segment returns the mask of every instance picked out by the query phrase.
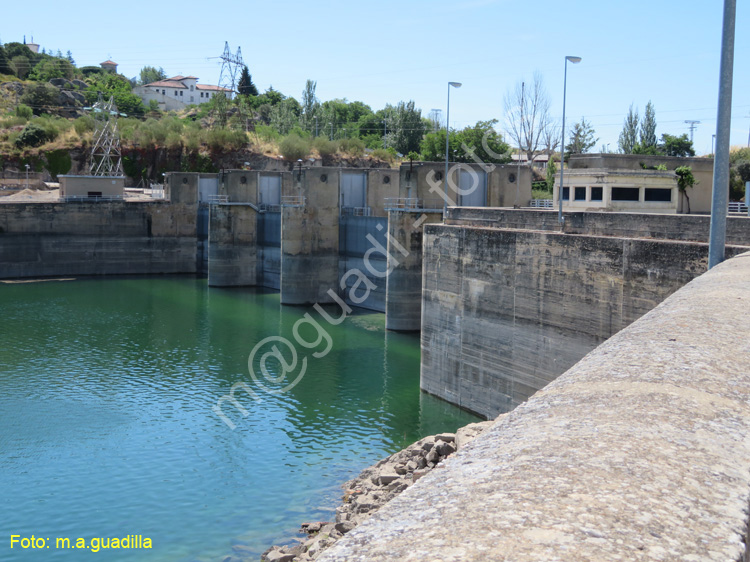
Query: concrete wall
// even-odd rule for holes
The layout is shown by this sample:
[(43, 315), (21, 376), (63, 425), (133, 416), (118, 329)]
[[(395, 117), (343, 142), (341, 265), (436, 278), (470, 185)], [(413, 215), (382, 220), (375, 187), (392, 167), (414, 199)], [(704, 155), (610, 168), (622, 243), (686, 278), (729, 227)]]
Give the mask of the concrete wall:
[(213, 204), (209, 206), (208, 267), (208, 286), (253, 286), (259, 284), (259, 270), (257, 240), (257, 226), (258, 212), (253, 206), (244, 204)]
[(442, 213), (428, 213), (401, 211), (390, 211), (388, 217), (388, 268), (390, 272), (387, 278), (385, 311), (386, 315), (386, 329), (396, 331), (419, 331), (421, 327), (422, 287), (422, 261), (423, 225), (441, 222)]
[(369, 562), (438, 560), (463, 561), (513, 560), (517, 562), (646, 560), (743, 561), (750, 559), (748, 519), (750, 492), (750, 357), (747, 340), (750, 327), (750, 255), (746, 254), (716, 267), (667, 299), (663, 304), (595, 350), (564, 375), (456, 453), (358, 526), (318, 559), (322, 562), (365, 560)]
[[(688, 216), (624, 213), (565, 212), (564, 232), (572, 234), (663, 239), (703, 242), (708, 242), (710, 225), (710, 216)], [(500, 228), (513, 228), (559, 232), (558, 212), (550, 210), (484, 209), (478, 208), (456, 208), (448, 209), (446, 223), (454, 225), (481, 226)], [(750, 218), (746, 217), (733, 216), (727, 218), (727, 244), (750, 245)]]
[(569, 169), (580, 169), (603, 168), (611, 170), (643, 170), (642, 165), (653, 168), (659, 165), (665, 165), (668, 171), (673, 171), (680, 166), (690, 166), (697, 181), (696, 185), (688, 191), (692, 213), (710, 213), (711, 207), (713, 172), (713, 158), (697, 157), (684, 158), (661, 156), (610, 154), (583, 154), (579, 155), (572, 155), (569, 160)]
[(281, 278), (280, 299), (282, 304), (299, 305), (334, 302), (326, 291), (338, 288), (339, 234), (339, 207), (338, 172), (333, 168), (321, 173), (321, 169), (293, 171), (293, 186), (282, 189), (283, 196), (304, 197), (304, 204), (297, 206), (286, 205), (282, 208), (281, 231)]
[(59, 176), (60, 190), (60, 197), (88, 197), (89, 193), (94, 192), (99, 193), (104, 197), (123, 197), (125, 182), (125, 177), (62, 175)]
[[(425, 227), (422, 326), (421, 388), (489, 419), (519, 404), (549, 383), (605, 339), (624, 328), (706, 269), (708, 248), (706, 244), (640, 239), (574, 235), (546, 232), (460, 226), (429, 225)], [(738, 247), (727, 247), (728, 256), (742, 251)]]
[(196, 269), (196, 206), (163, 202), (145, 202), (102, 201), (66, 203), (17, 203), (0, 205), (0, 278), (13, 278), (72, 275), (186, 273), (194, 273)]
[[(500, 207), (517, 205), (526, 206), (531, 198), (531, 172), (529, 167), (510, 165), (489, 165), (487, 169), (487, 206)], [(399, 172), (399, 198), (420, 198), (425, 204), (426, 208), (442, 208), (444, 201), (439, 191), (445, 189), (442, 177), (444, 173), (444, 163), (431, 162), (402, 163)], [(483, 167), (477, 164), (452, 164), (449, 170), (450, 181), (446, 193), (450, 206), (460, 202), (456, 189), (459, 168), (483, 171)]]
[(384, 217), (388, 214), (385, 210), (385, 199), (390, 198), (399, 197), (399, 174), (398, 170), (392, 169), (373, 169), (367, 171), (367, 204), (371, 210), (371, 216)]

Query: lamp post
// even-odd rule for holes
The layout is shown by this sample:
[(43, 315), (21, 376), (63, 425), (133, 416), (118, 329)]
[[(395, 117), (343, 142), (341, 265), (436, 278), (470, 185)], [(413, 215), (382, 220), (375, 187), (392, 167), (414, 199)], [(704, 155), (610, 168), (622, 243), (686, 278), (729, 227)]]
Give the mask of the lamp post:
[(574, 64), (581, 62), (581, 57), (573, 56), (565, 56), (564, 86), (563, 107), (562, 122), (561, 156), (560, 172), (561, 172), (559, 189), (558, 192), (559, 205), (558, 222), (562, 225), (564, 221), (562, 214), (563, 200), (563, 188), (564, 166), (564, 156), (565, 146), (564, 142), (565, 134), (565, 119), (566, 97), (567, 75), (567, 65), (568, 61)]
[(29, 172), (30, 166), (29, 164), (25, 164), (26, 176), (26, 188), (28, 191), (29, 187)]
[(443, 217), (445, 217), (447, 210), (447, 199), (449, 156), (449, 134), (450, 130), (449, 125), (450, 99), (450, 91), (451, 87), (458, 88), (462, 87), (462, 83), (456, 82), (448, 82), (447, 110), (446, 119), (446, 147), (445, 162), (444, 185), (445, 192), (443, 197), (444, 201)]

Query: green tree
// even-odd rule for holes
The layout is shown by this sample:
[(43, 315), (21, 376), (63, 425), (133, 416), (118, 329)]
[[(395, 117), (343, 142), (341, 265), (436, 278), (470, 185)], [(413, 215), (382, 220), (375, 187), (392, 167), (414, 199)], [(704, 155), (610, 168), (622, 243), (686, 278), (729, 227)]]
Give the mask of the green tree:
[(640, 133), (638, 145), (634, 148), (634, 152), (640, 154), (658, 154), (657, 146), (655, 110), (650, 100), (645, 109), (643, 119), (640, 124)]
[(3, 46), (0, 45), (0, 74), (9, 75), (14, 75), (14, 69), (12, 68), (11, 63)]
[(70, 50), (68, 50), (66, 54), (66, 59), (71, 65), (75, 66), (75, 61)]
[(555, 179), (556, 175), (556, 165), (551, 155), (547, 165), (546, 172), (546, 176), (547, 190), (551, 193), (553, 192)]
[(238, 93), (243, 96), (258, 96), (259, 94), (257, 88), (253, 82), (247, 66), (243, 66), (243, 67), (238, 85)]
[(302, 109), (299, 103), (296, 99), (290, 97), (285, 99), (281, 102), (273, 106), (270, 115), (270, 125), (276, 129), (280, 134), (285, 135), (289, 133), (294, 127), (299, 125)]
[(63, 58), (57, 58), (49, 57), (42, 60), (35, 66), (29, 76), (30, 79), (42, 82), (46, 82), (55, 78), (64, 78), (70, 80), (74, 78), (75, 74), (75, 69), (70, 62)]
[(28, 87), (20, 98), (20, 102), (30, 107), (35, 115), (40, 115), (44, 113), (53, 113), (58, 106), (59, 91), (54, 87), (45, 83), (38, 83)]
[(690, 157), (695, 156), (695, 153), (692, 142), (685, 133), (680, 136), (675, 136), (664, 133), (661, 138), (661, 142), (658, 147), (660, 152), (668, 156), (683, 157)]
[(569, 144), (565, 147), (566, 155), (586, 153), (594, 146), (599, 139), (594, 137), (595, 132), (590, 123), (586, 122), (583, 116), (581, 121), (575, 124), (571, 131), (571, 139)]
[(167, 78), (166, 74), (163, 68), (159, 67), (158, 69), (152, 66), (144, 66), (140, 71), (140, 73), (138, 82), (140, 85), (144, 85), (163, 80)]
[(16, 55), (11, 60), (11, 64), (14, 71), (14, 74), (23, 80), (30, 74), (32, 67), (32, 63), (30, 58), (26, 56), (22, 55)]
[(690, 166), (681, 166), (675, 169), (675, 173), (677, 176), (677, 182), (678, 188), (682, 196), (686, 199), (687, 205), (687, 214), (690, 214), (690, 202), (687, 190), (695, 185), (696, 181)]
[(639, 116), (637, 109), (635, 111), (631, 103), (628, 114), (625, 119), (623, 129), (619, 136), (618, 143), (620, 151), (624, 154), (632, 154), (637, 145), (638, 135)]
[(129, 80), (122, 76), (114, 73), (106, 73), (104, 74), (91, 76), (86, 80), (90, 85), (88, 89), (84, 92), (87, 104), (91, 105), (97, 101), (100, 91), (105, 98), (112, 96), (119, 111), (130, 116), (141, 116), (145, 113), (146, 109), (141, 100), (138, 96), (132, 93), (132, 86)]
[(510, 161), (510, 147), (504, 140), (501, 134), (496, 131), (495, 126), (498, 121), (494, 119), (487, 121), (478, 121), (475, 125), (464, 128), (459, 134), (463, 154), (458, 161), (465, 162), (474, 162), (478, 160), (484, 163), (506, 163)]
[(425, 126), (421, 116), (421, 110), (415, 108), (415, 102), (411, 100), (405, 103), (402, 101), (398, 104), (395, 111), (393, 127), (394, 131), (392, 139), (389, 145), (394, 147), (400, 154), (406, 154), (409, 152), (418, 150), (425, 131)]
[(314, 119), (319, 109), (320, 105), (319, 101), (316, 95), (316, 81), (308, 79), (302, 94), (302, 124), (304, 129), (309, 132), (313, 130), (314, 126)]

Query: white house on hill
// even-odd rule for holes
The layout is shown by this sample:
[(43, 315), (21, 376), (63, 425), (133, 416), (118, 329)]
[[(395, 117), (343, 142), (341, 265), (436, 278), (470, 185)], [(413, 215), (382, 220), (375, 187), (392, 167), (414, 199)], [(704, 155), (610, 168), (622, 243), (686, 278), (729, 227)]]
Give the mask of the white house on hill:
[(133, 92), (141, 98), (147, 106), (152, 99), (157, 101), (161, 110), (179, 110), (189, 105), (206, 103), (217, 94), (223, 92), (226, 96), (231, 98), (232, 90), (213, 85), (197, 84), (198, 78), (193, 76), (183, 76), (179, 75), (173, 77), (134, 88)]

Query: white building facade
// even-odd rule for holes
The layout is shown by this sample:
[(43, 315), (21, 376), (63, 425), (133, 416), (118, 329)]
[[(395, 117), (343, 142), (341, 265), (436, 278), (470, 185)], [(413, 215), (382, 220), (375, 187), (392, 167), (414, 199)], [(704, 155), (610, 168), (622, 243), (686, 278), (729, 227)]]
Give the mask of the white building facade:
[(232, 90), (213, 85), (198, 84), (198, 78), (193, 76), (178, 76), (134, 88), (133, 92), (140, 97), (147, 107), (151, 100), (156, 100), (161, 110), (165, 111), (182, 109), (190, 105), (199, 105), (207, 102), (220, 92), (231, 98)]

